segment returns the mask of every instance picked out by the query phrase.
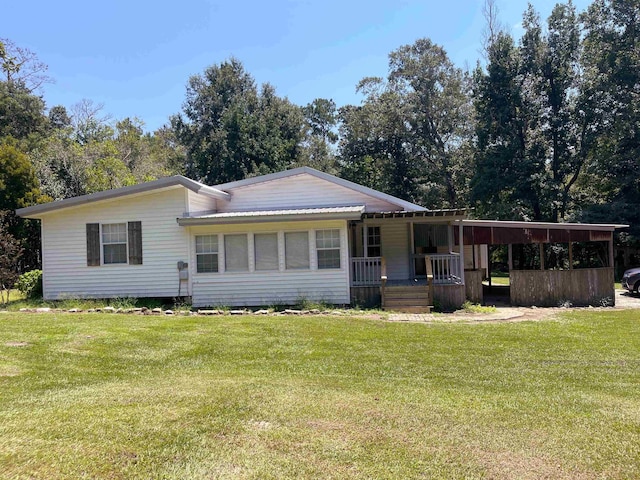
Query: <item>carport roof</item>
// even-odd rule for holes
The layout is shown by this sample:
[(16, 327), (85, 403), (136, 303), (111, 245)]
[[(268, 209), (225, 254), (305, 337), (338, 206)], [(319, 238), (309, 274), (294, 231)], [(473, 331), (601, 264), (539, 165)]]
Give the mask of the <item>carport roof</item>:
[[(503, 221), (487, 220), (463, 220), (464, 244), (486, 244), (497, 245), (504, 244), (557, 243), (599, 241), (610, 241), (613, 233), (616, 229), (627, 228), (629, 225), (615, 224), (554, 223), (545, 222)], [(455, 239), (459, 237), (456, 232)]]

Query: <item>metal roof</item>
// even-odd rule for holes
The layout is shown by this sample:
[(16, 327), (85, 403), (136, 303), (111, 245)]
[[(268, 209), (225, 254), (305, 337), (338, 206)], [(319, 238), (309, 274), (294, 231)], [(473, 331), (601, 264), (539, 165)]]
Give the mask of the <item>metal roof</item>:
[(142, 193), (158, 189), (176, 186), (182, 186), (196, 193), (212, 197), (218, 199), (229, 200), (231, 196), (230, 194), (179, 175), (175, 175), (148, 182), (80, 196), (38, 205), (23, 208), (16, 210), (16, 214), (22, 217), (29, 217), (38, 218), (42, 214), (61, 209), (83, 205), (98, 201), (107, 200), (129, 195)]
[(362, 217), (364, 219), (375, 219), (398, 218), (411, 218), (434, 217), (452, 217), (450, 216), (460, 217), (466, 215), (466, 209), (440, 209), (439, 210), (407, 211), (372, 212), (364, 213)]
[(577, 223), (565, 223), (543, 222), (511, 221), (489, 220), (473, 220), (465, 219), (463, 222), (464, 226), (493, 227), (536, 228), (548, 229), (569, 230), (612, 230), (624, 228), (628, 228), (630, 225), (618, 224), (599, 224)]
[(343, 219), (360, 219), (365, 208), (364, 204), (358, 206), (348, 206), (273, 210), (227, 212), (178, 218), (177, 220), (178, 224), (183, 226), (196, 225), (204, 225), (238, 223), (246, 223), (252, 221), (271, 222), (282, 221), (320, 220)]
[[(543, 243), (593, 242), (598, 241), (610, 241), (615, 230), (619, 228), (626, 228), (628, 225), (612, 224), (555, 223), (546, 222), (504, 221), (486, 220), (462, 220), (464, 244), (486, 244), (497, 245)], [(458, 226), (455, 225), (455, 241), (458, 242)]]

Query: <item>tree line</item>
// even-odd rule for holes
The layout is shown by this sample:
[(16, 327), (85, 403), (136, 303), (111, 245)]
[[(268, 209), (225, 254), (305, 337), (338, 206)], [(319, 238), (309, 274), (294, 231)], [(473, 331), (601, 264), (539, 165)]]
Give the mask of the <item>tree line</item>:
[(523, 34), (518, 38), (501, 26), (492, 0), (485, 5), (487, 28), (477, 66), (469, 71), (456, 66), (443, 48), (425, 37), (391, 52), (385, 78), (364, 77), (356, 87), (363, 97), (361, 104), (338, 107), (332, 100), (319, 98), (301, 107), (280, 96), (271, 84), (260, 85), (235, 57), (213, 65), (188, 80), (183, 106), (161, 129), (147, 133), (139, 118), (113, 119), (103, 113), (103, 106), (84, 99), (75, 105), (46, 107), (40, 85), (50, 80), (36, 55), (6, 39), (0, 41), (0, 189), (1, 231), (14, 237), (24, 252), (18, 269), (25, 270), (39, 265), (38, 225), (15, 218), (14, 208), (115, 188), (179, 173), (208, 184), (222, 183), (303, 165), (310, 166), (431, 208), (473, 207), (472, 214), (482, 218), (545, 221), (621, 222), (633, 225), (618, 241), (640, 245), (640, 0), (596, 0), (582, 13), (570, 2), (557, 4), (545, 22), (530, 5), (523, 15)]

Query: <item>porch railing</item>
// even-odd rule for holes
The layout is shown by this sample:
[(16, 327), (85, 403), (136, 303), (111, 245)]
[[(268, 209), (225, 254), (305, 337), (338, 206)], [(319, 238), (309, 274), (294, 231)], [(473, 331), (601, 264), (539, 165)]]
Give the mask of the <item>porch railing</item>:
[(451, 254), (430, 254), (433, 276), (433, 284), (462, 284), (460, 258), (459, 254)]
[[(433, 284), (462, 284), (461, 271), (461, 264), (459, 254), (452, 253), (450, 254), (432, 254), (419, 257), (430, 257), (431, 269), (433, 277)], [(382, 269), (382, 265), (385, 260), (381, 257), (351, 257), (351, 286), (377, 286), (381, 284)]]
[(381, 257), (355, 257), (351, 259), (351, 282), (353, 286), (375, 286), (380, 285), (381, 279), (381, 267), (382, 261)]

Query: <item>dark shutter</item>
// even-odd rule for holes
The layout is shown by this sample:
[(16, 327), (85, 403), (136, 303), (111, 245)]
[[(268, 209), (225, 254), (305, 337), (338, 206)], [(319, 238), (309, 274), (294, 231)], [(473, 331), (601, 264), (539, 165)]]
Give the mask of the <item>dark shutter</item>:
[(142, 264), (142, 237), (141, 224), (140, 220), (135, 222), (128, 222), (128, 244), (129, 264), (136, 265)]
[(90, 223), (86, 225), (87, 249), (87, 266), (100, 266), (100, 225), (97, 223)]

